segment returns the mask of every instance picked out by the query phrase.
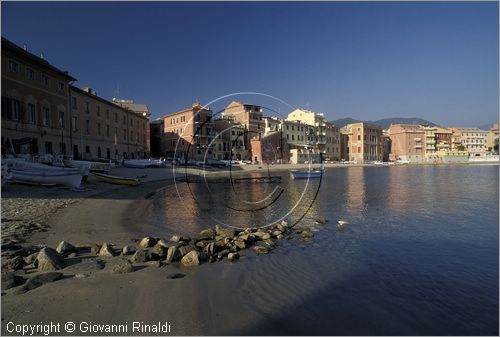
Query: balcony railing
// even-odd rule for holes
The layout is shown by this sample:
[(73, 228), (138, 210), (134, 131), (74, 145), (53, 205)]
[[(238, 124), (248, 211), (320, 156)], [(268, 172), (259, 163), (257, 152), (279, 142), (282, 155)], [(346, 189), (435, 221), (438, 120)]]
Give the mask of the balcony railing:
[(414, 141), (417, 142), (421, 142), (422, 139), (420, 138), (414, 138)]

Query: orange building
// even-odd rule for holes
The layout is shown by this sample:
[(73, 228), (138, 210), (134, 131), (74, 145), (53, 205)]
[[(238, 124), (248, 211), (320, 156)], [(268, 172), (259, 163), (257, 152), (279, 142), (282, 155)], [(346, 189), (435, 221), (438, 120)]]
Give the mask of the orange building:
[(425, 132), (420, 125), (400, 124), (392, 124), (389, 129), (389, 136), (391, 140), (391, 147), (390, 160), (406, 160), (414, 162), (420, 162), (424, 160), (424, 153), (423, 142), (425, 139)]
[(282, 131), (276, 131), (263, 136), (259, 139), (254, 138), (251, 141), (252, 161), (254, 162), (266, 164), (275, 164), (288, 163), (290, 159), (290, 150), (287, 141), (283, 136)]
[(383, 157), (383, 135), (382, 128), (379, 126), (365, 123), (352, 123), (354, 124), (349, 124), (340, 129), (342, 137), (341, 155), (343, 159), (354, 161), (361, 163), (368, 161), (382, 161)]
[(205, 158), (210, 159), (214, 158), (213, 154), (214, 148), (212, 140), (215, 135), (213, 128), (212, 111), (203, 107), (196, 101), (192, 106), (176, 112), (167, 115), (163, 117), (163, 122), (164, 128), (163, 139), (166, 156), (175, 158), (184, 159), (202, 160)]

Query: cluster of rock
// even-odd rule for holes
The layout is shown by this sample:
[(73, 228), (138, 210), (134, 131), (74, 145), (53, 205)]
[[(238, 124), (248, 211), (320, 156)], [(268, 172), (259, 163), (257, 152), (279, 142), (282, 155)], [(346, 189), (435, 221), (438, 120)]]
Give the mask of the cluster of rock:
[[(77, 246), (65, 241), (60, 242), (56, 249), (39, 245), (26, 245), (7, 250), (2, 268), (2, 291), (22, 285), (17, 289), (17, 293), (22, 293), (40, 286), (45, 283), (54, 281), (66, 276), (81, 278), (87, 277), (89, 272), (97, 271), (104, 268), (107, 262), (113, 262), (109, 269), (116, 274), (130, 273), (135, 270), (136, 266), (143, 264), (158, 267), (178, 262), (185, 267), (193, 267), (205, 262), (215, 262), (225, 258), (232, 262), (238, 260), (248, 249), (252, 249), (256, 254), (266, 254), (275, 248), (277, 241), (294, 236), (308, 242), (314, 235), (310, 227), (290, 227), (286, 220), (267, 228), (253, 228), (239, 229), (223, 227), (219, 225), (202, 230), (196, 238), (191, 238), (186, 236), (174, 235), (168, 241), (160, 238), (146, 237), (135, 241), (137, 245), (127, 245), (120, 248), (108, 243)], [(32, 270), (35, 275), (27, 279), (19, 271)], [(326, 219), (318, 218), (316, 224), (326, 224)], [(180, 278), (183, 274), (175, 274), (168, 278)], [(60, 273), (63, 268), (66, 274)]]

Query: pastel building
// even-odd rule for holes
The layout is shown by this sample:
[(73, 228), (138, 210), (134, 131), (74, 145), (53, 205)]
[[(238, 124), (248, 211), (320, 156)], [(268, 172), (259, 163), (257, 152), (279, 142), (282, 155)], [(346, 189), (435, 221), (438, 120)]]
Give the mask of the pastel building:
[(286, 121), (292, 121), (307, 125), (309, 126), (307, 137), (307, 142), (312, 145), (313, 153), (322, 153), (323, 159), (330, 160), (339, 160), (341, 152), (340, 150), (341, 142), (340, 131), (338, 127), (327, 121), (323, 113), (320, 113), (304, 109), (296, 109), (288, 114)]
[(383, 161), (383, 135), (382, 128), (376, 125), (360, 122), (362, 123), (357, 123), (349, 124), (340, 129), (342, 136), (342, 142), (343, 140), (341, 156), (344, 159), (361, 163), (372, 161)]
[(203, 107), (200, 103), (196, 102), (191, 106), (176, 112), (163, 116), (163, 123), (164, 127), (163, 138), (165, 152), (166, 156), (183, 160), (202, 160), (205, 158), (210, 159), (214, 159), (214, 147), (212, 141), (215, 135), (214, 124), (212, 120), (212, 111)]

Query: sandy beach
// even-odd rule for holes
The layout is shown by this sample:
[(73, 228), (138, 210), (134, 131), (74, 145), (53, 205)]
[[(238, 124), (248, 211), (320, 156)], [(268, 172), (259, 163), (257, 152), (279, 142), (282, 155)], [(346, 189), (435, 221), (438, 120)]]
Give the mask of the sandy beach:
[[(98, 257), (106, 265), (100, 270), (80, 261), (95, 259), (87, 254), (66, 259), (71, 265), (60, 270), (64, 275), (62, 279), (18, 295), (18, 286), (2, 292), (2, 334), (11, 334), (6, 329), (6, 323), (29, 324), (35, 322), (92, 322), (100, 324), (122, 324), (126, 322), (141, 321), (150, 323), (170, 322), (173, 334), (245, 334), (247, 326), (254, 332), (259, 323), (252, 312), (243, 313), (233, 311), (238, 305), (238, 298), (225, 296), (228, 291), (237, 291), (238, 281), (245, 273), (245, 265), (263, 257), (244, 258), (234, 264), (226, 261), (213, 264), (204, 263), (197, 267), (184, 268), (178, 262), (161, 268), (152, 267), (147, 263), (136, 263), (134, 272), (118, 275), (111, 273), (113, 267), (122, 257)], [(137, 218), (148, 206), (147, 198), (159, 187), (173, 183), (172, 168), (142, 170), (119, 168), (113, 170), (113, 174), (141, 178), (142, 182), (138, 187), (127, 187), (102, 183), (91, 176), (82, 186), (82, 192), (55, 187), (51, 188), (7, 183), (2, 190), (2, 221), (3, 261), (8, 259), (9, 248), (31, 245), (43, 245), (54, 248), (63, 240), (77, 246), (88, 246), (94, 244), (110, 243), (117, 247), (137, 244), (133, 239), (139, 239), (147, 233), (147, 228), (139, 228), (129, 223), (129, 217)], [(32, 264), (15, 273), (25, 278), (39, 274)], [(249, 164), (244, 170), (232, 170), (235, 175), (264, 169)], [(206, 176), (228, 176), (229, 172), (205, 172)], [(187, 169), (188, 173), (199, 177), (204, 172), (200, 169)], [(170, 279), (166, 276), (177, 273), (186, 275), (179, 279)], [(272, 170), (289, 168), (284, 166), (274, 166)], [(179, 168), (181, 177), (185, 173), (184, 168)], [(76, 274), (86, 274), (84, 278), (75, 277)]]
[[(113, 335), (154, 335), (156, 332), (133, 331), (131, 322), (143, 322), (147, 324), (169, 323), (173, 335), (226, 334), (251, 334), (296, 333), (282, 326), (275, 326), (266, 313), (285, 314), (271, 310), (280, 296), (287, 302), (289, 289), (282, 289), (283, 293), (276, 293), (276, 298), (259, 298), (259, 281), (251, 277), (266, 271), (259, 269), (259, 261), (271, 258), (269, 266), (288, 266), (282, 272), (283, 276), (301, 274), (314, 276), (314, 270), (293, 270), (293, 257), (281, 255), (278, 249), (276, 254), (258, 255), (249, 249), (238, 262), (203, 263), (195, 267), (184, 267), (178, 262), (159, 267), (152, 262), (134, 263), (134, 272), (118, 274), (112, 272), (114, 267), (123, 260), (123, 256), (97, 256), (84, 252), (66, 258), (66, 267), (57, 271), (63, 274), (61, 279), (19, 294), (20, 285), (2, 291), (2, 334), (9, 335), (6, 323), (29, 324), (43, 322), (87, 324), (91, 322), (97, 326), (120, 325), (128, 326), (128, 330)], [(114, 174), (132, 177), (141, 177), (142, 183), (135, 188), (101, 183), (91, 176), (81, 191), (14, 184), (4, 184), (2, 191), (2, 264), (8, 259), (10, 253), (16, 248), (32, 245), (43, 245), (54, 248), (63, 240), (82, 248), (106, 242), (120, 249), (127, 245), (137, 247), (137, 241), (148, 234), (148, 226), (133, 223), (132, 219), (141, 219), (141, 212), (146, 212), (151, 205), (151, 197), (157, 189), (173, 183), (172, 168), (142, 170), (119, 168), (114, 170)], [(40, 274), (31, 264), (14, 272), (25, 279)], [(236, 175), (257, 171), (266, 171), (267, 167), (248, 165), (232, 172)], [(290, 169), (287, 165), (269, 166), (269, 171)], [(190, 176), (200, 176), (203, 172), (198, 169), (188, 169)], [(209, 176), (227, 176), (229, 172), (205, 172)], [(242, 283), (253, 290), (252, 294), (241, 290)], [(92, 262), (98, 259), (102, 262), (103, 269)], [(253, 306), (241, 305), (246, 301), (255, 301)], [(303, 333), (307, 332), (308, 323), (302, 323)], [(58, 334), (68, 334), (62, 329)], [(178, 273), (180, 278), (171, 278)], [(311, 284), (317, 281), (311, 277)]]

